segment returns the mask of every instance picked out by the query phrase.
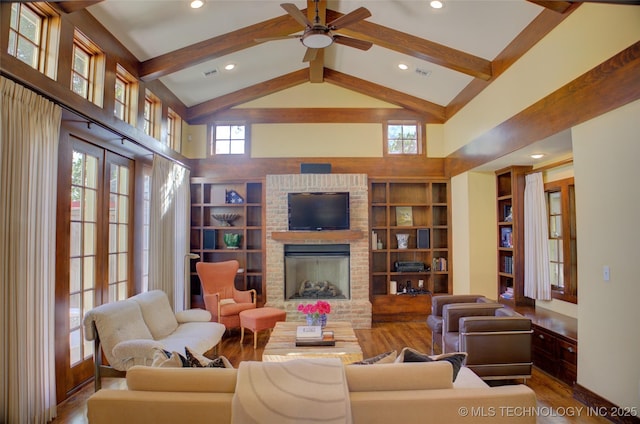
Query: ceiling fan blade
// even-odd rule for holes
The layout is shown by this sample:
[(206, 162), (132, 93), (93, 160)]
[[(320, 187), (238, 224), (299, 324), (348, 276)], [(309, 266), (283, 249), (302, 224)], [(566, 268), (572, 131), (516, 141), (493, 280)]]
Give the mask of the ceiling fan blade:
[(316, 59), (319, 49), (315, 48), (307, 48), (303, 60), (303, 62), (310, 62)]
[(365, 51), (371, 48), (373, 44), (370, 42), (353, 38), (351, 38), (335, 34), (333, 37), (335, 43), (340, 44), (347, 46), (356, 48)]
[(269, 37), (257, 38), (253, 41), (260, 42), (275, 41), (279, 40), (288, 39), (299, 38), (302, 36), (300, 35), (287, 35), (283, 36), (279, 36)]
[(290, 3), (284, 3), (280, 5), (292, 18), (293, 18), (304, 27), (312, 27), (312, 23), (308, 19), (294, 4)]
[(343, 28), (361, 20), (365, 19), (372, 16), (369, 10), (364, 7), (361, 7), (351, 12), (336, 19), (327, 25), (331, 30), (337, 30)]

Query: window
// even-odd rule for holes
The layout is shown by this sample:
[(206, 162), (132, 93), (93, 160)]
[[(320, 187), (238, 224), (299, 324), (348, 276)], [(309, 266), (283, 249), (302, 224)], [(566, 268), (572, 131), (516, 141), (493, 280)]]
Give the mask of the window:
[(386, 153), (389, 155), (416, 155), (422, 153), (422, 139), (419, 122), (414, 121), (391, 122), (387, 123), (385, 132), (386, 146)]
[(21, 3), (12, 3), (11, 8), (8, 49), (8, 54), (13, 56), (50, 77), (55, 78), (58, 38), (60, 23), (59, 17), (44, 3)]
[(182, 142), (181, 138), (182, 124), (182, 119), (170, 108), (168, 109), (167, 126), (167, 143), (169, 147), (178, 152), (182, 152)]
[(239, 124), (215, 124), (214, 127), (212, 141), (211, 155), (224, 155), (245, 154), (246, 148), (247, 131), (245, 125)]
[(548, 238), (550, 275), (552, 288), (552, 297), (570, 302), (577, 303), (577, 260), (575, 214), (575, 187), (572, 178), (545, 184), (545, 191), (547, 207), (549, 234)]
[(104, 54), (99, 50), (97, 46), (81, 33), (76, 30), (74, 36), (71, 89), (75, 93), (99, 106), (102, 106), (102, 89), (104, 78)]
[(135, 113), (137, 102), (137, 82), (135, 78), (120, 65), (118, 65), (116, 73), (115, 94), (114, 115), (118, 118), (134, 126), (135, 126)]
[(148, 90), (146, 89), (144, 109), (144, 130), (146, 134), (159, 140), (159, 134), (160, 132), (158, 126), (160, 121), (161, 105), (160, 99)]

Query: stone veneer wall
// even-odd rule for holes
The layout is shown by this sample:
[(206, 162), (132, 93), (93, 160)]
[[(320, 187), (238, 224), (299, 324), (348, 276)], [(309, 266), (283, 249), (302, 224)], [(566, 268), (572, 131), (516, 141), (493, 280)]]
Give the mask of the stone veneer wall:
[(328, 320), (350, 321), (355, 329), (371, 328), (372, 307), (369, 298), (368, 182), (366, 174), (290, 174), (288, 175), (267, 175), (266, 180), (266, 305), (287, 310), (287, 321), (303, 321), (304, 317), (296, 309), (301, 300), (284, 301), (284, 245), (289, 243), (272, 240), (272, 232), (286, 232), (288, 228), (288, 216), (287, 195), (291, 192), (312, 192), (337, 191), (350, 193), (350, 230), (361, 230), (362, 238), (355, 240), (319, 240), (313, 238), (315, 232), (309, 232), (309, 239), (302, 241), (292, 241), (291, 244), (319, 244), (346, 243), (350, 244), (350, 299), (329, 300), (332, 310)]

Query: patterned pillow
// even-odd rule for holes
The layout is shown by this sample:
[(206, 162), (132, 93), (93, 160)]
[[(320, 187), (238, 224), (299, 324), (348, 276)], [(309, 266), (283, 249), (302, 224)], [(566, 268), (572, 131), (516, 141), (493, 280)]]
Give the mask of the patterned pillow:
[(447, 353), (439, 355), (430, 356), (409, 347), (404, 347), (395, 362), (421, 362), (444, 361), (450, 362), (453, 368), (453, 381), (455, 381), (460, 370), (467, 356), (467, 352), (459, 352)]
[(201, 367), (224, 368), (233, 368), (233, 366), (227, 358), (223, 356), (219, 356), (213, 360), (206, 357), (191, 350), (187, 347), (185, 347), (186, 359), (188, 367)]
[(177, 352), (170, 352), (166, 350), (160, 349), (156, 349), (153, 360), (152, 365), (154, 367), (182, 367), (189, 366), (186, 358)]
[(394, 350), (380, 354), (374, 357), (368, 358), (361, 361), (355, 362), (350, 365), (370, 365), (375, 364), (394, 363), (396, 359), (397, 355), (397, 351)]

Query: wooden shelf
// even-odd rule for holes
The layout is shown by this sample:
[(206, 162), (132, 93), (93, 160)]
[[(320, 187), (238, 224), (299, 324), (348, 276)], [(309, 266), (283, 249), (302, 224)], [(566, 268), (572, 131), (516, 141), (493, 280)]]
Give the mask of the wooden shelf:
[(312, 240), (335, 241), (350, 241), (362, 239), (364, 237), (364, 233), (359, 230), (329, 230), (327, 231), (295, 231), (273, 232), (271, 234), (271, 238), (276, 241), (285, 242), (295, 241)]
[[(412, 288), (418, 288), (421, 280), (425, 290), (438, 294), (451, 293), (452, 288), (450, 247), (451, 243), (449, 180), (415, 179), (370, 179), (369, 229), (373, 237), (382, 242), (381, 249), (370, 245), (370, 297), (372, 304), (374, 321), (401, 321), (425, 319), (430, 312), (430, 295), (395, 295), (390, 293), (390, 281), (396, 281), (398, 291), (410, 284)], [(394, 263), (403, 261), (424, 263), (427, 270), (413, 272), (396, 272)], [(408, 247), (398, 248), (397, 234), (409, 234)], [(410, 209), (409, 219), (405, 219), (406, 210), (399, 214), (399, 208)], [(399, 217), (405, 218), (401, 222), (397, 222)]]

